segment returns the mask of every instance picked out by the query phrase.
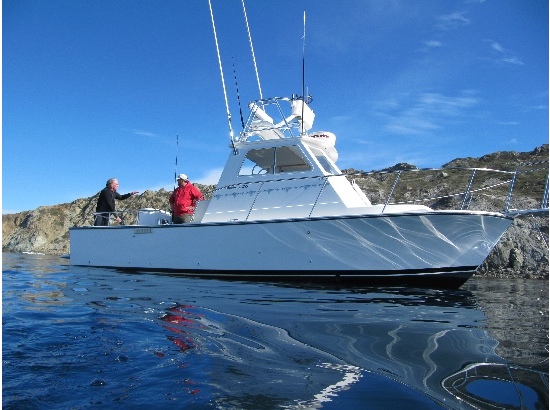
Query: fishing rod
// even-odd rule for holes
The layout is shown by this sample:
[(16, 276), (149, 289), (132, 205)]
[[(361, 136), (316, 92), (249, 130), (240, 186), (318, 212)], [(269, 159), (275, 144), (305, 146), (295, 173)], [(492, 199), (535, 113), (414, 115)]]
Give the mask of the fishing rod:
[(177, 176), (178, 160), (179, 142), (179, 136), (177, 133), (176, 138), (176, 152), (175, 163), (175, 167), (174, 186), (174, 190), (176, 187)]

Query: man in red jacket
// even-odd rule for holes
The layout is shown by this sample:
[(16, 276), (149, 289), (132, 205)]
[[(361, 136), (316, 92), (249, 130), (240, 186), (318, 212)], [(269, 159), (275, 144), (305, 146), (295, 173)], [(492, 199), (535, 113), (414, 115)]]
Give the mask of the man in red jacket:
[(175, 189), (169, 200), (172, 213), (172, 223), (177, 224), (187, 223), (193, 221), (193, 214), (197, 205), (197, 201), (204, 200), (203, 194), (191, 183), (186, 174), (180, 174), (177, 180), (178, 184), (178, 188)]

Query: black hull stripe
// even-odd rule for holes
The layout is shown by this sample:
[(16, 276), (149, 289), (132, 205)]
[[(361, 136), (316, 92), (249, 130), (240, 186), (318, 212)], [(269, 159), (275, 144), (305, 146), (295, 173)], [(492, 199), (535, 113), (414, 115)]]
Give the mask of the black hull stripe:
[[(298, 270), (211, 270), (190, 269), (184, 271), (180, 269), (138, 268), (127, 268), (102, 266), (101, 268), (118, 270), (124, 272), (146, 272), (216, 279), (225, 279), (249, 281), (265, 281), (308, 282), (349, 284), (382, 285), (409, 285), (448, 288), (458, 288), (470, 278), (477, 271), (477, 266), (468, 266), (425, 269), (412, 269), (385, 271), (353, 270), (330, 271), (310, 270), (312, 271)], [(91, 265), (81, 265), (89, 267)]]

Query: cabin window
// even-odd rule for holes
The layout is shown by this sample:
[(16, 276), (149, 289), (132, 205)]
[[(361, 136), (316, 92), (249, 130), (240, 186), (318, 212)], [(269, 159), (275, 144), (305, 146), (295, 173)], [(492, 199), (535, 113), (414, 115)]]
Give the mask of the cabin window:
[(244, 161), (239, 172), (239, 176), (273, 173), (273, 167), (275, 156), (275, 148), (268, 148), (264, 149), (256, 149), (248, 151)]
[(316, 158), (317, 160), (324, 170), (326, 172), (334, 175), (339, 173), (333, 166), (323, 152), (319, 149), (313, 147), (309, 147), (311, 151)]
[(312, 168), (305, 156), (298, 146), (289, 146), (287, 147), (278, 147), (259, 149), (253, 149), (248, 152), (239, 172), (239, 176), (263, 174), (275, 174), (291, 172), (297, 172), (310, 171)]

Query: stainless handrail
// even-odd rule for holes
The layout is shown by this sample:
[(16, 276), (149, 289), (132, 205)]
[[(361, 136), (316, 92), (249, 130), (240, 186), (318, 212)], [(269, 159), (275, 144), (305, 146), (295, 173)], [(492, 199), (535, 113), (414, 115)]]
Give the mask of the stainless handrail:
[[(473, 194), (499, 187), (500, 186), (510, 184), (508, 197), (502, 199), (505, 205), (504, 212), (508, 212), (517, 177), (520, 173), (521, 174), (540, 170), (544, 168), (538, 168), (526, 170), (511, 171), (486, 168), (454, 167), (446, 168), (431, 168), (419, 169), (360, 172), (349, 174), (341, 174), (318, 176), (310, 176), (286, 178), (269, 178), (259, 181), (244, 181), (240, 183), (216, 187), (213, 196), (215, 196), (217, 191), (258, 184), (261, 186), (265, 183), (272, 182), (301, 180), (324, 179), (324, 184), (320, 191), (317, 199), (320, 197), (328, 181), (328, 178), (345, 176), (346, 178), (374, 176), (386, 174), (397, 173), (397, 175), (391, 186), (390, 191), (383, 201), (383, 213), (388, 205), (407, 204), (415, 204), (420, 202), (437, 201), (445, 198), (462, 197), (460, 209), (464, 209), (473, 199)], [(406, 173), (412, 173), (431, 172), (471, 171), (472, 173), (467, 183), (465, 191), (456, 192), (438, 196), (432, 196), (424, 198), (418, 198), (408, 201), (391, 201), (396, 191), (396, 187), (404, 181), (403, 175)], [(474, 189), (474, 180), (484, 180), (478, 176), (481, 171), (490, 173), (511, 174), (515, 177), (494, 183), (490, 185)], [(549, 161), (540, 161), (532, 163), (522, 163), (519, 167), (531, 166)], [(548, 202), (548, 186), (541, 205)], [(309, 215), (312, 214), (317, 204), (317, 200), (313, 205)], [(255, 201), (254, 201), (248, 214), (247, 219), (251, 212)], [(543, 209), (548, 207), (541, 206)]]
[[(170, 215), (171, 211), (157, 208), (141, 208), (137, 210), (120, 210), (108, 212), (93, 212), (93, 225), (97, 216), (104, 216), (107, 220), (107, 226), (111, 226), (111, 216), (123, 214), (121, 217), (122, 220), (121, 225), (126, 225), (129, 218), (130, 220), (129, 225), (139, 225), (140, 216), (140, 212), (145, 211), (165, 212)], [(133, 222), (131, 219), (132, 215), (134, 218)]]
[(321, 188), (320, 189), (316, 199), (310, 211), (309, 216), (310, 217), (312, 215), (324, 189), (326, 186), (328, 181), (328, 177), (324, 177), (324, 182)]
[(463, 200), (461, 205), (461, 209), (463, 209), (470, 194), (470, 190), (474, 180), (475, 175), (477, 171), (475, 168), (472, 174), (472, 175), (465, 193), (464, 192)]
[(124, 220), (123, 216), (125, 215), (119, 215), (122, 214), (129, 213), (129, 211), (127, 211), (121, 210), (123, 211), (119, 211), (99, 212), (95, 212), (91, 214), (94, 216), (94, 224), (97, 217), (97, 216), (101, 216), (107, 219), (107, 226), (111, 226), (110, 225), (111, 216), (120, 217), (122, 221), (121, 224), (124, 225)]
[(245, 220), (249, 220), (248, 219), (254, 208), (254, 206), (260, 193), (262, 190), (264, 183), (264, 181), (263, 180), (260, 186), (257, 191), (253, 201), (251, 205)]
[(397, 175), (396, 179), (395, 179), (390, 191), (384, 204), (384, 206), (382, 210), (382, 212), (383, 214), (385, 210), (395, 190), (395, 189), (403, 171), (404, 170), (399, 170)]
[(549, 180), (550, 174), (547, 178), (544, 191), (543, 196), (540, 207), (543, 208), (548, 208), (549, 206)]

